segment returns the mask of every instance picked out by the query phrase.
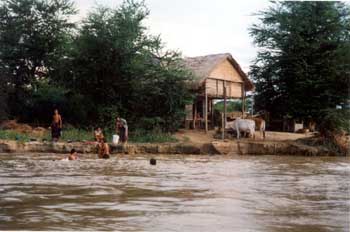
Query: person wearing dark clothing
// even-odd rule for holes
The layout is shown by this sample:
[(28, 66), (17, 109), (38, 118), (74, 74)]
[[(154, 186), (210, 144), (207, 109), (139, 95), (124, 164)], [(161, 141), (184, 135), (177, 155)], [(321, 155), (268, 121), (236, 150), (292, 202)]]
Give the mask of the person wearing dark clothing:
[(51, 130), (52, 140), (54, 141), (58, 141), (61, 135), (62, 123), (62, 119), (60, 114), (59, 114), (57, 109), (55, 109), (51, 126)]
[(128, 128), (127, 121), (125, 119), (117, 117), (116, 122), (116, 130), (119, 135), (120, 139), (121, 142), (126, 144), (128, 140)]

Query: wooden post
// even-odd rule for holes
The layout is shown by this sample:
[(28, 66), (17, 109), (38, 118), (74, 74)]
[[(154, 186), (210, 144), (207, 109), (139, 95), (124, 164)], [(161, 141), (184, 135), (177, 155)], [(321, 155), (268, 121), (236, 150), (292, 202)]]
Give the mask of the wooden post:
[(218, 87), (219, 83), (218, 85), (218, 80), (216, 80), (216, 97), (218, 97), (219, 93)]
[(225, 124), (224, 115), (225, 114), (221, 113), (221, 123), (222, 121), (221, 125), (222, 131), (221, 130), (222, 134), (221, 136), (223, 141), (225, 138)]
[(211, 99), (210, 103), (211, 101), (211, 108), (210, 106), (211, 110), (211, 125), (213, 129), (214, 123), (214, 116), (213, 103), (213, 99)]
[[(226, 86), (226, 81), (222, 82), (224, 83), (224, 89), (223, 87), (224, 97), (224, 128), (223, 126), (224, 132), (226, 127), (227, 111), (227, 101)], [(225, 132), (224, 135), (223, 137), (225, 137)]]
[(193, 122), (193, 129), (197, 128), (196, 127), (196, 122), (197, 108), (197, 99), (195, 99), (194, 103), (194, 107)]
[(207, 87), (205, 82), (205, 106), (204, 108), (205, 112), (204, 110), (205, 116), (204, 116), (205, 118), (205, 130), (207, 134), (208, 130), (208, 100)]
[(244, 118), (245, 106), (245, 94), (244, 83), (242, 83), (242, 118)]

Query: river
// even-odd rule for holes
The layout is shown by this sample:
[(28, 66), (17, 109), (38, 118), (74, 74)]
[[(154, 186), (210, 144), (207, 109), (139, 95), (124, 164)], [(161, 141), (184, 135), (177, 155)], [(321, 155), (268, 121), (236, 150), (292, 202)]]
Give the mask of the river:
[(157, 165), (152, 167), (149, 163), (150, 156), (126, 156), (104, 160), (97, 160), (93, 155), (83, 155), (79, 161), (52, 161), (63, 156), (56, 154), (0, 154), (0, 230), (107, 230), (130, 231), (248, 231), (291, 232), (302, 231), (313, 232), (336, 231), (349, 231), (350, 202), (349, 187), (350, 163), (349, 158), (332, 158), (277, 156), (206, 156), (156, 155)]

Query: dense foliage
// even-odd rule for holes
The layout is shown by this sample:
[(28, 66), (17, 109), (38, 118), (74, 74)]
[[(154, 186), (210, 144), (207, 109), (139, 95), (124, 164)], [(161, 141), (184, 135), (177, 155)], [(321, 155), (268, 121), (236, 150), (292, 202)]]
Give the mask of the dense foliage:
[[(0, 46), (1, 78), (1, 87), (10, 87), (11, 91), (0, 96), (0, 104), (8, 105), (8, 111), (1, 113), (30, 122), (48, 123), (54, 107), (61, 111), (65, 121), (80, 126), (98, 126), (114, 128), (114, 120), (117, 115), (126, 118), (130, 123), (132, 129), (136, 127), (151, 129), (155, 127), (164, 131), (173, 131), (177, 129), (184, 115), (184, 107), (191, 99), (191, 94), (184, 84), (192, 77), (181, 65), (180, 53), (164, 50), (160, 38), (149, 35), (142, 23), (149, 13), (143, 2), (126, 1), (115, 9), (98, 7), (87, 15), (78, 27), (70, 22), (69, 17), (75, 13), (74, 5), (68, 0), (7, 0), (0, 5)], [(6, 77), (11, 81), (3, 81)]]
[[(240, 100), (228, 100), (227, 103), (227, 112), (241, 112), (242, 110), (242, 101)], [(250, 98), (246, 98), (245, 101), (245, 111), (252, 112), (252, 102)], [(224, 112), (224, 101), (219, 101), (214, 105), (215, 110), (217, 110), (221, 112)]]
[(269, 9), (260, 13), (260, 23), (253, 25), (250, 29), (250, 33), (259, 49), (258, 55), (255, 62), (252, 66), (250, 75), (254, 78), (256, 85), (255, 106), (257, 111), (264, 110), (269, 111), (274, 118), (280, 118), (286, 116), (302, 119), (312, 118), (320, 122), (327, 115), (323, 112), (329, 112), (340, 106), (344, 108), (349, 104), (350, 72), (350, 10), (348, 5), (340, 2), (290, 2), (273, 2)]
[(342, 132), (350, 133), (350, 110), (348, 109), (335, 109), (337, 110), (330, 109), (326, 109), (321, 113), (322, 117), (322, 121), (321, 122), (320, 127), (322, 134), (327, 135), (327, 133), (331, 132), (332, 133), (344, 133)]
[(48, 1), (32, 0), (3, 0), (0, 5), (0, 79), (1, 89), (7, 89), (6, 93), (2, 92), (0, 97), (1, 105), (7, 104), (7, 113), (14, 116), (19, 116), (25, 114), (26, 107), (30, 100), (31, 94), (35, 91), (38, 80), (45, 78), (54, 73), (56, 69), (56, 65), (64, 54), (65, 44), (74, 25), (69, 22), (69, 17), (75, 13), (72, 4), (69, 0)]

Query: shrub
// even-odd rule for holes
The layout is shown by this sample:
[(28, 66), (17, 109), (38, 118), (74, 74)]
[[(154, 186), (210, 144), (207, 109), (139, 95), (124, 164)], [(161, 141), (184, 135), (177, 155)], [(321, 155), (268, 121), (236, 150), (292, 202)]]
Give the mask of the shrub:
[(320, 131), (322, 135), (326, 135), (329, 133), (341, 133), (345, 132), (346, 133), (350, 133), (350, 110), (348, 109), (329, 109), (322, 111), (322, 116), (320, 120), (319, 127), (320, 125)]
[(67, 101), (66, 94), (69, 91), (59, 86), (51, 85), (45, 81), (37, 83), (33, 88), (32, 92), (28, 98), (25, 102), (23, 109), (23, 113), (21, 114), (21, 118), (23, 121), (32, 122), (43, 124), (50, 124), (54, 108), (61, 109), (66, 105)]
[(121, 115), (121, 111), (119, 107), (114, 105), (115, 106), (102, 106), (97, 108), (98, 118), (98, 125), (95, 126), (100, 126), (101, 128), (105, 128), (105, 130), (112, 131), (116, 130), (115, 129), (115, 125), (116, 117)]
[(320, 123), (320, 134), (324, 137), (325, 141), (331, 149), (340, 154), (345, 155), (349, 154), (349, 142), (346, 135), (350, 133), (350, 109), (327, 109), (322, 112), (322, 119)]
[(151, 131), (161, 131), (161, 129), (164, 123), (164, 119), (163, 119), (159, 117), (155, 117), (151, 118), (147, 117), (143, 117), (133, 126), (131, 127), (136, 128), (143, 128), (144, 130)]

